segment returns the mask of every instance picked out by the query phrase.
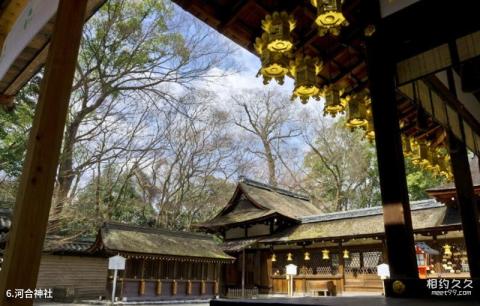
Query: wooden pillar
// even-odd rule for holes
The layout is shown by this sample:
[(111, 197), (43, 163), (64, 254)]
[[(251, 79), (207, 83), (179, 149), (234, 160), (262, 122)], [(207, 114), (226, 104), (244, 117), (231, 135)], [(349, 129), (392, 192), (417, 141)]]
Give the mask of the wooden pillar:
[(242, 250), (242, 271), (241, 286), (242, 298), (246, 297), (245, 296), (245, 265), (246, 257), (245, 259), (246, 254), (245, 249), (244, 247)]
[(341, 241), (340, 241), (338, 245), (339, 262), (338, 273), (340, 276), (341, 274), (341, 279), (340, 283), (341, 287), (339, 291), (342, 292), (344, 291), (345, 283), (345, 261), (343, 251), (343, 245)]
[(6, 290), (18, 288), (27, 289), (35, 289), (45, 234), (47, 225), (60, 150), (77, 58), (86, 8), (87, 0), (60, 0), (56, 20), (37, 106), (28, 144), (27, 154), (17, 194), (16, 201), (9, 238), (6, 248), (5, 260), (2, 269), (0, 279), (1, 305), (31, 305), (33, 300), (6, 299), (5, 294)]
[(476, 278), (480, 277), (480, 233), (479, 212), (477, 203), (476, 203), (471, 174), (469, 166), (468, 155), (465, 145), (460, 141), (450, 132), (448, 133), (449, 151), (456, 189), (457, 199), (461, 218), (464, 237), (471, 277)]
[(367, 41), (367, 54), (369, 83), (372, 102), (372, 110), (375, 129), (375, 137), (382, 201), (386, 241), (388, 250), (388, 260), (392, 278), (418, 278), (418, 274), (410, 209), (404, 161), (396, 102), (395, 67), (393, 60), (390, 56), (392, 52), (389, 48), (388, 33), (382, 33), (381, 28), (377, 28), (376, 32)]

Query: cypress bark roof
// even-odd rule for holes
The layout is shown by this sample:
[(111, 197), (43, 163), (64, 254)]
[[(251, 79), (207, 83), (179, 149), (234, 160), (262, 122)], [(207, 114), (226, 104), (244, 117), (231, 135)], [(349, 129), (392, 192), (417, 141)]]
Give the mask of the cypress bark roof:
[[(281, 217), (299, 223), (301, 217), (320, 214), (320, 209), (313, 205), (308, 196), (303, 195), (245, 178), (241, 178), (233, 195), (228, 203), (216, 217), (204, 223), (195, 225), (199, 228), (212, 229), (224, 226), (231, 226), (239, 223), (259, 221), (273, 217)], [(247, 202), (242, 204), (243, 199)]]
[(224, 253), (211, 236), (204, 234), (174, 231), (133, 226), (115, 223), (105, 223), (101, 229), (97, 238), (97, 247), (101, 248), (110, 253), (128, 253), (154, 255), (161, 255), (161, 257), (172, 257), (172, 259), (180, 257), (187, 257), (191, 259), (204, 260), (229, 261), (233, 260), (234, 258)]
[[(302, 224), (297, 225), (277, 234), (261, 240), (258, 242), (285, 242), (315, 239), (319, 240), (329, 238), (384, 235), (384, 227), (383, 216), (381, 207), (371, 208), (361, 209), (344, 212), (340, 212), (309, 217), (302, 220)], [(434, 228), (440, 228), (443, 226), (458, 225), (458, 223), (449, 218), (449, 208), (433, 200), (426, 200), (411, 204), (412, 220), (414, 230), (418, 230)]]

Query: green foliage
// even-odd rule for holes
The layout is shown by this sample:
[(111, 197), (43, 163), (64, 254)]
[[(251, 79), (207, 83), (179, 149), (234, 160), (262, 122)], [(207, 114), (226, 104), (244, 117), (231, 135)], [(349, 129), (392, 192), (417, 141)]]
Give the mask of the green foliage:
[(340, 120), (332, 124), (320, 126), (315, 132), (316, 136), (314, 142), (309, 144), (311, 149), (305, 157), (305, 170), (307, 174), (305, 182), (306, 190), (310, 190), (312, 196), (325, 211), (335, 211), (374, 206), (379, 204), (380, 197), (375, 150), (374, 146), (364, 139), (362, 130), (351, 131), (345, 127), (345, 120)]
[(25, 155), (29, 132), (32, 122), (41, 79), (39, 76), (35, 76), (17, 95), (15, 101), (15, 106), (13, 110), (8, 112), (1, 110), (0, 113), (0, 168), (4, 175), (12, 179), (16, 179), (21, 173), (23, 162)]
[(420, 200), (428, 198), (428, 196), (425, 190), (434, 187), (447, 183), (443, 177), (435, 176), (429, 171), (417, 166), (413, 165), (413, 164), (410, 158), (405, 158), (405, 162), (407, 178), (407, 182), (409, 194), (410, 201)]
[(129, 223), (143, 226), (151, 224), (155, 214), (151, 206), (143, 202), (141, 197), (137, 190), (133, 177), (127, 173), (123, 173), (116, 167), (111, 165), (103, 168), (102, 173), (100, 177), (93, 177), (79, 193), (78, 198), (75, 203), (67, 208), (64, 213), (63, 224), (61, 233), (67, 235), (82, 233), (82, 235), (92, 235), (104, 221), (111, 221)]

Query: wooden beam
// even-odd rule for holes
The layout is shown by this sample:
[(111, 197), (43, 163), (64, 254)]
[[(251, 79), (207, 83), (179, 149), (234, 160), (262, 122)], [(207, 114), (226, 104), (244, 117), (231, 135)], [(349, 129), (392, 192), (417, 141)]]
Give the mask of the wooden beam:
[(26, 6), (29, 0), (11, 0), (6, 7), (2, 12), (0, 16), (0, 49), (2, 48), (6, 38), (11, 29)]
[[(448, 140), (448, 146), (455, 185), (457, 197), (457, 201), (459, 208), (468, 260), (471, 279), (480, 277), (480, 224), (479, 220), (480, 214), (474, 190), (466, 146), (464, 142), (459, 140), (450, 130), (447, 134)], [(455, 83), (452, 70), (447, 70), (448, 87), (453, 97), (457, 98), (456, 94)], [(461, 128), (463, 138), (465, 139), (463, 128)], [(457, 112), (457, 116), (460, 116), (460, 112)]]
[(449, 151), (456, 189), (457, 201), (459, 207), (463, 231), (471, 278), (476, 278), (480, 277), (480, 234), (479, 211), (477, 202), (475, 198), (475, 194), (468, 160), (468, 154), (465, 145), (460, 141), (449, 131), (448, 135)]
[(376, 33), (367, 39), (367, 52), (368, 74), (372, 103), (372, 108), (375, 130), (375, 137), (382, 201), (386, 242), (388, 250), (388, 262), (390, 266), (390, 271), (392, 279), (418, 279), (418, 273), (412, 224), (401, 139), (396, 98), (395, 73), (395, 66), (388, 49), (389, 44), (388, 33), (382, 32), (382, 28), (377, 28)]
[(32, 305), (33, 299), (7, 299), (5, 295), (7, 289), (13, 290), (17, 288), (30, 289), (35, 289), (48, 219), (63, 133), (81, 36), (87, 0), (61, 0), (58, 8), (55, 27), (46, 65), (44, 78), (42, 82), (40, 94), (30, 135), (26, 157), (17, 195), (9, 238), (6, 248), (5, 258), (0, 278), (1, 305)]
[(12, 95), (1, 95), (0, 93), (0, 105), (8, 107), (11, 107), (13, 104), (14, 100), (14, 96)]

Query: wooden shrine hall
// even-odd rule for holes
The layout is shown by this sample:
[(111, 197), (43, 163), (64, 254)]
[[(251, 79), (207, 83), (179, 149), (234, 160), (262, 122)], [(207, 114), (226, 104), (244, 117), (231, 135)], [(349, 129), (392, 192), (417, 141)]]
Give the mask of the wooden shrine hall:
[[(468, 150), (478, 155), (480, 151), (480, 76), (480, 26), (478, 1), (385, 0), (173, 0), (181, 7), (238, 44), (260, 57), (259, 74), (265, 82), (282, 82), (286, 76), (295, 80), (291, 98), (323, 107), (326, 115), (331, 116), (346, 112), (348, 127), (365, 129), (367, 138), (375, 140), (381, 188), (385, 244), (391, 277), (386, 283), (387, 294), (393, 296), (411, 296), (424, 289), (425, 283), (419, 281), (412, 216), (405, 175), (404, 155), (416, 153), (417, 163), (454, 180), (470, 274), (472, 278), (480, 278), (480, 231), (478, 207), (468, 164)], [(0, 293), (10, 289), (35, 287), (51, 201), (75, 67), (84, 21), (105, 1), (101, 0), (16, 1), (2, 0), (0, 4), (0, 20), (2, 51), (0, 66), (0, 103), (9, 106), (18, 91), (41, 66), (45, 69), (12, 220), (12, 224), (0, 278)], [(25, 22), (27, 3), (34, 3), (46, 13), (35, 15), (35, 22)], [(17, 301), (1, 296), (0, 305), (31, 305), (31, 300)]]
[[(298, 267), (298, 274), (294, 280), (294, 291), (295, 295), (316, 296), (319, 292), (331, 295), (341, 295), (345, 293), (372, 292), (381, 293), (383, 289), (382, 282), (377, 273), (377, 266), (386, 262), (387, 255), (381, 206), (333, 213), (321, 213), (311, 202), (309, 197), (246, 178), (242, 178), (230, 200), (217, 216), (206, 222), (196, 226), (202, 230), (222, 236), (224, 241), (221, 247), (225, 251), (238, 259), (232, 264), (223, 266), (221, 292), (229, 298), (242, 289), (249, 295), (254, 287), (262, 294), (287, 294), (287, 286), (285, 270), (286, 265), (292, 263)], [(418, 267), (418, 276), (424, 279), (431, 278), (462, 278), (469, 277), (467, 254), (461, 231), (459, 210), (451, 205), (446, 205), (433, 199), (411, 202), (412, 221)]]

